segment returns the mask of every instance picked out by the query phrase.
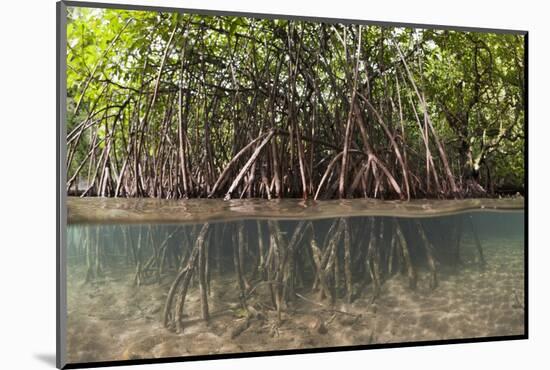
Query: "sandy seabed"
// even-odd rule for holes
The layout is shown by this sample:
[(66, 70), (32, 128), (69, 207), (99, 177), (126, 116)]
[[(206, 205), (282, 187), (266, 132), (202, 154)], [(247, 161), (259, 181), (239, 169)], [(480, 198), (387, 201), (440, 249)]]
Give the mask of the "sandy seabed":
[(200, 303), (198, 288), (190, 290), (185, 305), (184, 332), (178, 334), (163, 327), (162, 314), (171, 279), (165, 277), (162, 283), (137, 287), (132, 284), (133, 276), (130, 270), (111, 278), (109, 272), (103, 281), (84, 284), (84, 268), (69, 266), (68, 287), (67, 361), (71, 363), (262, 351), (424, 341), (432, 340), (520, 335), (524, 334), (524, 255), (523, 240), (493, 239), (484, 241), (484, 250), (487, 267), (481, 271), (475, 262), (463, 257), (464, 264), (456, 271), (440, 271), (439, 286), (433, 291), (428, 288), (428, 273), (420, 271), (418, 288), (414, 291), (408, 288), (407, 278), (397, 275), (384, 282), (379, 298), (372, 304), (369, 286), (350, 304), (343, 303), (345, 299), (339, 299), (331, 310), (322, 300), (323, 307), (316, 303), (316, 294), (302, 294), (308, 300), (296, 298), (283, 313), (282, 321), (278, 322), (275, 311), (264, 309), (256, 317), (247, 319), (239, 304), (237, 287), (235, 279), (213, 276), (209, 301), (211, 318), (208, 324), (200, 319)]

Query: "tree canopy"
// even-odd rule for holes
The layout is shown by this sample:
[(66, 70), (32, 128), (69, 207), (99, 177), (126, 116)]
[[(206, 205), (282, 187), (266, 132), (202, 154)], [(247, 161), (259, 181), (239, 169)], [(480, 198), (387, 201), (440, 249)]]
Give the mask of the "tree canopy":
[(456, 197), (492, 195), (509, 189), (522, 190), (524, 185), (524, 85), (524, 39), (522, 35), (392, 27), (293, 20), (69, 7), (67, 31), (67, 191), (82, 195), (176, 198), (198, 197), (329, 198), (369, 197), (380, 198)]

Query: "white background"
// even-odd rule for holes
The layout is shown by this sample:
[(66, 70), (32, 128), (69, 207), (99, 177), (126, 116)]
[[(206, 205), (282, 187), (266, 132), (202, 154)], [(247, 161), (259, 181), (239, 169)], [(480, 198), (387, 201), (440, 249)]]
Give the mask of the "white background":
[[(0, 228), (0, 368), (19, 369), (54, 368), (55, 350), (55, 141), (55, 0), (10, 0), (3, 2), (0, 18)], [(291, 367), (333, 369), (364, 367), (375, 369), (469, 369), (486, 368), (495, 369), (548, 368), (550, 301), (548, 283), (550, 276), (550, 253), (545, 237), (549, 227), (544, 210), (548, 205), (549, 166), (546, 157), (550, 138), (548, 134), (550, 25), (543, 1), (483, 1), (479, 0), (443, 1), (294, 0), (260, 1), (256, 0), (150, 1), (141, 0), (132, 3), (195, 8), (403, 22), (518, 29), (529, 30), (529, 124), (529, 237), (529, 296), (530, 340), (519, 341), (453, 345), (241, 359), (141, 366), (140, 369), (234, 369), (278, 369)]]

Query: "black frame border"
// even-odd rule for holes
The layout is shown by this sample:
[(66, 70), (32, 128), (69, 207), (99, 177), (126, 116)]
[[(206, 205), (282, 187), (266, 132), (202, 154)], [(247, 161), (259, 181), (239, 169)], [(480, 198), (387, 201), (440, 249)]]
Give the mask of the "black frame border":
[[(182, 362), (286, 355), (323, 353), (391, 348), (398, 348), (520, 340), (529, 339), (529, 309), (528, 288), (529, 284), (528, 237), (529, 233), (528, 214), (529, 204), (528, 191), (529, 175), (528, 169), (529, 85), (529, 70), (528, 66), (529, 48), (529, 32), (525, 30), (502, 29), (400, 22), (392, 22), (280, 14), (252, 13), (237, 11), (183, 8), (156, 6), (61, 0), (56, 3), (56, 178), (56, 337), (56, 368), (63, 369), (94, 368), (101, 367)], [(66, 175), (64, 164), (66, 145), (66, 47), (66, 7), (80, 7), (144, 11), (188, 13), (212, 16), (237, 16), (268, 19), (282, 19), (330, 23), (355, 24), (390, 27), (401, 27), (506, 34), (514, 34), (524, 36), (524, 185), (524, 335), (499, 336), (438, 340), (330, 347), (216, 354), (144, 359), (73, 363), (66, 363), (66, 311), (67, 307), (66, 290), (66, 227), (67, 223), (66, 204), (67, 195), (65, 191)]]

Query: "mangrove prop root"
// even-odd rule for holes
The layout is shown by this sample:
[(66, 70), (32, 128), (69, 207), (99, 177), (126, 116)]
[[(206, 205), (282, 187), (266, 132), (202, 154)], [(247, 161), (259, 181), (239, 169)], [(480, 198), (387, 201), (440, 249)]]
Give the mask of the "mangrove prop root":
[(258, 236), (258, 253), (259, 255), (258, 270), (261, 280), (265, 278), (265, 250), (263, 237), (262, 228), (260, 221), (256, 221)]
[(351, 304), (352, 298), (352, 283), (351, 260), (350, 235), (349, 225), (347, 219), (342, 220), (344, 227), (344, 273), (346, 285), (346, 301)]
[(476, 247), (478, 253), (479, 263), (479, 268), (484, 269), (486, 265), (486, 261), (485, 260), (481, 243), (479, 239), (479, 237), (471, 215), (468, 216), (468, 221), (473, 237)]
[(238, 261), (239, 277), (242, 281), (245, 291), (250, 288), (250, 284), (246, 276), (246, 270), (245, 266), (246, 266), (245, 260), (246, 256), (246, 243), (244, 233), (244, 222), (240, 221), (238, 227), (238, 243), (237, 241), (238, 249)]
[(407, 271), (407, 275), (409, 280), (409, 287), (412, 289), (416, 289), (417, 283), (417, 274), (415, 269), (412, 263), (407, 242), (404, 236), (403, 232), (399, 223), (397, 220), (394, 220), (395, 230), (397, 237), (399, 243), (401, 248), (401, 252), (405, 265)]
[(391, 225), (392, 234), (391, 235), (390, 248), (387, 257), (387, 271), (389, 276), (393, 275), (394, 256), (396, 252), (396, 247), (397, 241), (396, 236), (395, 225), (393, 222)]
[[(380, 297), (385, 281), (398, 273), (405, 275), (410, 289), (416, 289), (418, 283), (417, 268), (427, 266), (430, 288), (435, 289), (438, 284), (438, 269), (440, 264), (452, 267), (459, 261), (460, 223), (442, 223), (439, 228), (447, 227), (446, 233), (424, 227), (437, 225), (430, 221), (380, 217), (367, 217), (359, 228), (354, 218), (336, 218), (330, 221), (319, 221), (320, 225), (331, 226), (327, 229), (314, 229), (315, 221), (305, 220), (292, 223), (273, 219), (253, 221), (251, 231), (244, 220), (222, 224), (197, 224), (172, 228), (164, 234), (158, 227), (119, 226), (117, 231), (128, 245), (116, 246), (116, 251), (131, 270), (134, 283), (139, 286), (153, 281), (160, 282), (164, 272), (168, 276), (173, 273), (175, 277), (169, 288), (162, 314), (162, 324), (170, 330), (182, 331), (185, 324), (184, 313), (190, 291), (200, 299), (200, 310), (196, 315), (207, 322), (211, 319), (212, 297), (210, 290), (210, 276), (222, 276), (222, 269), (231, 274), (239, 299), (240, 306), (254, 319), (256, 307), (272, 311), (280, 323), (286, 311), (301, 309), (296, 300), (311, 301), (333, 314), (336, 301), (351, 303), (367, 287), (366, 293), (373, 302)], [(86, 278), (89, 282), (100, 274), (108, 273), (110, 264), (102, 237), (91, 226), (81, 230), (83, 242), (79, 246), (79, 256), (86, 267)], [(229, 248), (217, 248), (211, 243), (222, 243), (224, 236), (232, 239)], [(477, 237), (479, 258), (483, 262), (482, 246)], [(414, 258), (413, 251), (421, 258)], [(229, 269), (223, 261), (229, 262)]]
[(338, 282), (337, 281), (338, 277), (337, 273), (338, 271), (335, 267), (338, 262), (337, 257), (338, 250), (337, 249), (339, 241), (343, 231), (344, 224), (341, 220), (338, 224), (336, 231), (330, 239), (328, 245), (325, 250), (324, 260), (326, 260), (324, 270), (326, 281), (329, 285), (330, 291), (330, 299), (332, 305), (336, 299)]
[(165, 303), (163, 318), (163, 323), (165, 327), (169, 327), (173, 302), (175, 296), (177, 293), (177, 300), (174, 316), (177, 332), (181, 331), (181, 317), (184, 303), (188, 288), (195, 266), (197, 257), (201, 248), (203, 246), (206, 234), (209, 228), (209, 224), (205, 223), (201, 229), (197, 237), (194, 248), (189, 257), (186, 266), (179, 272), (171, 286)]
[(331, 292), (328, 286), (327, 278), (326, 278), (324, 270), (322, 267), (321, 255), (321, 251), (318, 246), (316, 240), (313, 237), (310, 244), (313, 258), (315, 265), (317, 280), (321, 286), (321, 290), (322, 294), (326, 297), (330, 297)]
[(207, 260), (206, 251), (206, 242), (202, 242), (199, 247), (199, 257), (198, 255), (199, 263), (198, 269), (199, 279), (199, 286), (201, 302), (201, 306), (202, 318), (206, 321), (210, 320), (209, 319), (208, 294), (207, 294), (206, 271)]
[(211, 277), (210, 256), (209, 257), (210, 253), (211, 239), (213, 238), (213, 233), (210, 233), (208, 240), (205, 242), (204, 259), (204, 266), (206, 282), (206, 291), (208, 296), (212, 295), (211, 294)]
[(233, 244), (233, 261), (235, 273), (237, 274), (237, 279), (239, 290), (239, 298), (242, 308), (246, 308), (247, 304), (246, 303), (246, 290), (244, 282), (244, 279), (242, 275), (242, 270), (240, 264), (239, 254), (239, 250), (238, 243), (239, 239), (237, 235), (233, 235), (233, 240), (237, 242)]
[(374, 290), (371, 302), (373, 302), (378, 296), (380, 292), (381, 288), (380, 276), (379, 261), (379, 249), (378, 251), (379, 238), (377, 234), (377, 230), (380, 226), (380, 222), (377, 222), (377, 219), (371, 218), (371, 228), (369, 242), (367, 250), (367, 264), (372, 281), (374, 286)]
[(304, 229), (306, 225), (306, 221), (300, 221), (294, 231), (290, 240), (287, 245), (287, 252), (283, 261), (283, 272), (282, 276), (283, 290), (283, 294), (285, 302), (294, 297), (295, 283), (296, 256), (297, 252), (297, 247), (301, 242), (304, 235)]
[(438, 282), (436, 265), (436, 261), (434, 255), (434, 248), (432, 244), (427, 237), (424, 228), (419, 220), (415, 220), (415, 224), (425, 250), (429, 269), (430, 269), (430, 288), (433, 289), (437, 288)]
[(274, 288), (275, 300), (275, 304), (277, 312), (277, 318), (279, 322), (282, 320), (283, 292), (282, 284), (284, 269), (284, 262), (286, 258), (286, 252), (287, 254), (286, 245), (283, 245), (284, 241), (283, 240), (281, 231), (279, 228), (278, 222), (270, 220), (268, 224), (270, 227), (270, 232), (272, 235), (271, 241), (274, 248), (275, 256), (274, 263), (275, 261), (275, 280), (277, 284)]

